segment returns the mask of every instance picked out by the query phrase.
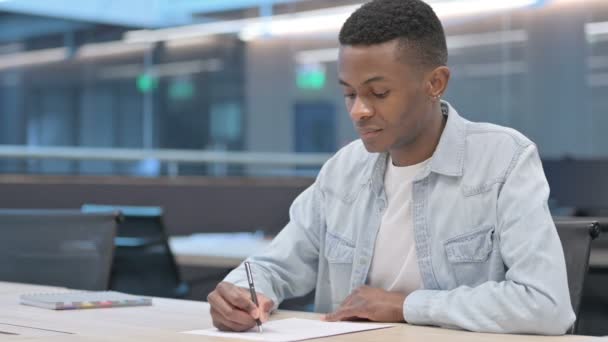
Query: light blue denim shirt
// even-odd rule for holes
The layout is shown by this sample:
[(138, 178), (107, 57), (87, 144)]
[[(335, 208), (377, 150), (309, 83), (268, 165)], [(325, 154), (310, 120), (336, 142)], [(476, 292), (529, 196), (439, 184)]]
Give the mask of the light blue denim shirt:
[[(446, 126), (431, 160), (415, 179), (413, 186), (413, 216), (416, 250), (423, 288), (410, 294), (403, 304), (404, 317), (411, 324), (430, 325), (484, 332), (558, 335), (565, 333), (575, 320), (569, 296), (563, 250), (547, 205), (549, 190), (536, 146), (516, 130), (485, 123), (473, 123), (462, 118), (447, 102), (443, 102), (444, 115), (448, 116)], [(358, 139), (337, 152), (322, 168), (315, 182), (296, 199), (290, 209), (290, 221), (265, 251), (250, 258), (257, 289), (279, 304), (283, 299), (303, 295), (316, 288), (315, 309), (319, 312), (334, 311), (350, 292), (365, 284), (374, 250), (376, 236), (387, 201), (383, 183), (388, 154), (368, 153)], [(242, 264), (224, 279), (239, 286), (248, 287)]]

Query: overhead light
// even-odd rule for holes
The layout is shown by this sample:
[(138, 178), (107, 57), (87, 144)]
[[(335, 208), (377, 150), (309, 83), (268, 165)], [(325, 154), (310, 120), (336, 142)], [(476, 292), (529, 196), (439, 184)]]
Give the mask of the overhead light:
[(235, 33), (239, 32), (246, 24), (254, 22), (254, 19), (245, 19), (243, 20), (221, 21), (220, 22), (199, 24), (154, 30), (139, 30), (126, 32), (123, 38), (124, 41), (133, 43), (142, 42), (154, 42), (167, 41), (181, 39), (189, 39), (220, 34)]
[[(331, 9), (299, 13), (291, 15), (277, 16), (252, 24), (246, 26), (240, 31), (239, 36), (243, 41), (248, 41), (265, 36), (278, 36), (292, 34), (303, 34), (330, 31), (338, 31), (343, 24), (348, 19), (349, 15), (361, 6), (350, 6), (338, 7)], [(537, 0), (517, 0), (499, 1), (477, 0), (463, 0), (457, 1), (430, 3), (433, 8), (439, 17), (445, 20), (453, 17), (467, 15), (476, 15), (495, 12), (524, 7), (531, 6), (537, 3)]]
[(593, 22), (585, 24), (585, 31), (587, 35), (592, 35), (590, 36), (597, 35), (608, 34), (608, 22)]
[(249, 41), (259, 37), (268, 36), (279, 36), (293, 34), (307, 34), (328, 31), (338, 30), (348, 18), (360, 5), (346, 6), (320, 10), (303, 12), (264, 18), (255, 23), (246, 25), (239, 33), (239, 38), (245, 41)]
[(220, 59), (214, 58), (204, 60), (193, 60), (160, 64), (156, 64), (146, 68), (141, 64), (129, 64), (105, 67), (98, 71), (98, 78), (103, 79), (116, 79), (135, 78), (144, 73), (150, 76), (157, 77), (162, 77), (188, 75), (204, 72), (216, 72), (222, 70), (224, 64)]
[(528, 33), (524, 30), (511, 30), (507, 31), (500, 31), (471, 34), (461, 35), (451, 35), (446, 37), (448, 48), (450, 50), (462, 49), (472, 47), (487, 46), (518, 43), (525, 43), (528, 39)]
[(53, 49), (35, 50), (8, 54), (0, 56), (0, 70), (17, 68), (57, 62), (63, 61), (67, 56), (68, 51), (67, 48), (51, 48)]
[(467, 64), (457, 65), (453, 67), (454, 77), (479, 78), (489, 77), (504, 76), (519, 74), (525, 74), (528, 70), (528, 65), (523, 61), (505, 61), (507, 62), (487, 63)]
[[(65, 47), (53, 48), (19, 52), (0, 55), (0, 70), (24, 67), (28, 67), (37, 65), (61, 62), (67, 59), (69, 55), (69, 50)], [(150, 49), (151, 45), (146, 43), (132, 44), (119, 41), (114, 42), (86, 44), (80, 47), (75, 53), (74, 58), (78, 60), (85, 60), (90, 58), (109, 57), (120, 55), (136, 53), (142, 53)]]
[(143, 53), (151, 49), (151, 44), (147, 43), (131, 43), (120, 41), (115, 41), (113, 42), (97, 43), (85, 44), (80, 47), (75, 54), (75, 58), (82, 59), (106, 57), (137, 53)]
[(165, 48), (170, 49), (168, 50), (187, 48), (198, 47), (202, 45), (205, 45), (213, 43), (217, 41), (213, 36), (203, 37), (199, 36), (199, 37), (169, 40), (165, 42)]
[(446, 19), (450, 17), (476, 15), (509, 10), (528, 7), (536, 5), (542, 2), (538, 0), (496, 0), (492, 1), (484, 0), (458, 0), (454, 1), (449, 1), (431, 2), (430, 4), (440, 19)]
[(608, 22), (592, 22), (585, 24), (585, 31), (587, 39), (590, 43), (594, 43), (598, 42), (607, 41), (608, 39)]
[[(240, 38), (246, 41), (266, 36), (275, 36), (338, 31), (344, 22), (360, 5), (350, 5), (297, 13), (237, 20), (208, 23), (164, 29), (131, 31), (126, 33), (124, 39), (131, 42), (153, 42), (230, 33), (239, 34)], [(435, 1), (429, 3), (441, 19), (467, 15), (476, 15), (527, 7), (539, 4), (542, 0), (455, 0), (453, 1)]]
[[(88, 44), (82, 46), (76, 52), (75, 59), (83, 59), (145, 52), (151, 47), (150, 43), (161, 41), (169, 41), (173, 47), (180, 46), (179, 39), (186, 45), (203, 37), (220, 34), (237, 33), (244, 41), (266, 36), (275, 36), (313, 33), (327, 31), (338, 30), (351, 13), (357, 9), (359, 5), (354, 6), (346, 6), (267, 17), (217, 22), (164, 29), (131, 31), (126, 33), (122, 41)], [(479, 14), (531, 6), (537, 4), (539, 0), (456, 0), (448, 2), (430, 2), (440, 18), (444, 19), (454, 16)], [(32, 65), (63, 61), (68, 55), (67, 47), (14, 53), (0, 56), (0, 69), (15, 68)], [(488, 43), (495, 38), (514, 41), (521, 41), (525, 38), (519, 30), (512, 35), (499, 33), (494, 38), (489, 33), (484, 36), (462, 36), (452, 43), (452, 49), (469, 45), (480, 45), (484, 42)], [(608, 22), (586, 24), (587, 35), (603, 35), (608, 32)], [(301, 58), (330, 60), (331, 50), (326, 50), (314, 56), (308, 55)]]
[(332, 62), (337, 60), (338, 52), (338, 48), (331, 48), (327, 49), (307, 50), (296, 52), (295, 55), (295, 59), (298, 64), (315, 64), (327, 62)]
[[(522, 43), (528, 41), (528, 36), (525, 30), (513, 30), (511, 31), (504, 31), (488, 32), (476, 34), (458, 35), (451, 35), (446, 37), (448, 48), (451, 51), (474, 47), (507, 44)], [(338, 48), (330, 48), (326, 49), (306, 50), (295, 52), (295, 61), (299, 64), (310, 64), (332, 62), (337, 60), (338, 54)]]
[[(69, 50), (65, 47), (53, 48), (19, 52), (0, 55), (0, 70), (7, 69), (33, 66), (37, 65), (61, 62), (69, 58)], [(119, 41), (114, 42), (87, 44), (80, 47), (75, 53), (73, 58), (80, 60), (84, 60), (92, 58), (109, 57), (120, 55), (138, 53), (143, 53), (150, 49), (151, 45), (146, 43), (132, 44)]]

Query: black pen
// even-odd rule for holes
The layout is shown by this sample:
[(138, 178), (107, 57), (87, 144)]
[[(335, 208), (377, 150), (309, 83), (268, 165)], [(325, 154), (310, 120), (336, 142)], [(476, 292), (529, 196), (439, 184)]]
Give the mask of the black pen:
[[(252, 300), (258, 308), (259, 310), (259, 305), (258, 303), (257, 296), (253, 280), (253, 276), (251, 270), (250, 264), (246, 261), (244, 263), (246, 271), (251, 297)], [(258, 330), (261, 334), (262, 330), (262, 324), (259, 318), (256, 318), (256, 323), (258, 327)]]
[(0, 334), (7, 335), (19, 335), (19, 334), (11, 332), (5, 331), (0, 331)]

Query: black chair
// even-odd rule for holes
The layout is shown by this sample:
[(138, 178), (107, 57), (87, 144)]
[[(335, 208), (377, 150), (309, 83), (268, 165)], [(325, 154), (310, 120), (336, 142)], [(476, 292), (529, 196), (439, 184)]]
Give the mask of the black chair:
[(578, 333), (579, 323), (578, 319), (582, 297), (589, 266), (589, 259), (591, 247), (591, 241), (600, 235), (600, 231), (599, 224), (595, 221), (573, 219), (567, 218), (556, 218), (555, 222), (558, 234), (563, 247), (566, 264), (571, 303), (574, 311), (577, 316), (577, 320), (571, 329), (569, 333)]
[(0, 281), (7, 281), (57, 286), (88, 290), (107, 290), (114, 248), (113, 242), (119, 217), (118, 213), (87, 214), (74, 210), (7, 210), (0, 210)]
[(110, 289), (118, 291), (150, 296), (176, 298), (185, 298), (189, 292), (189, 286), (182, 279), (173, 254), (170, 248), (162, 219), (163, 213), (162, 208), (156, 207), (99, 205), (88, 204), (82, 206), (81, 211), (86, 212), (105, 212), (120, 211), (124, 220), (119, 224), (115, 241), (115, 254), (110, 277)]
[[(608, 217), (593, 216), (589, 217), (575, 218), (590, 221), (597, 221), (600, 227), (601, 235), (591, 243), (591, 255), (589, 269), (583, 293), (578, 321), (578, 334), (597, 336), (603, 336), (608, 335), (608, 302)], [(595, 264), (591, 262), (595, 259)]]

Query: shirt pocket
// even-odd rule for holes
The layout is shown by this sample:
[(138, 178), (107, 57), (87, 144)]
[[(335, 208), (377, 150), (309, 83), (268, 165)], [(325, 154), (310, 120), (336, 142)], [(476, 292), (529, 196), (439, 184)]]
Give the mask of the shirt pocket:
[(353, 243), (343, 238), (329, 232), (326, 232), (324, 256), (328, 264), (329, 281), (332, 297), (332, 305), (334, 309), (344, 300), (349, 293), (350, 289), (350, 281), (352, 273), (352, 267), (355, 247)]
[(351, 242), (341, 237), (330, 232), (327, 232), (325, 242), (325, 256), (329, 264), (335, 264), (352, 263), (354, 255), (354, 243)]
[(490, 261), (494, 247), (494, 226), (482, 226), (464, 234), (449, 239), (444, 242), (444, 246), (448, 263), (452, 269), (458, 285), (476, 286), (488, 280), (490, 269)]

